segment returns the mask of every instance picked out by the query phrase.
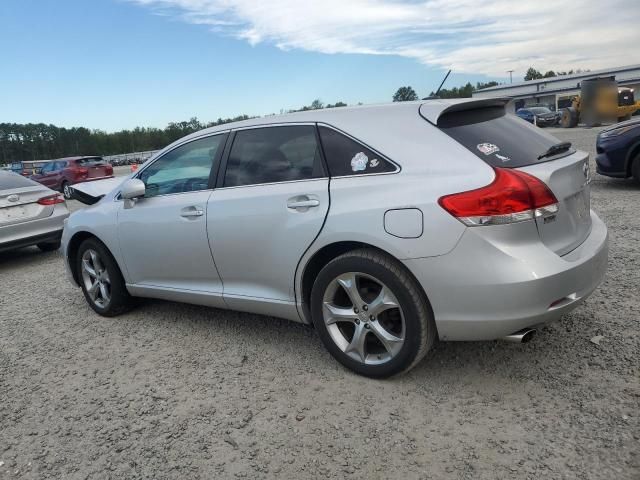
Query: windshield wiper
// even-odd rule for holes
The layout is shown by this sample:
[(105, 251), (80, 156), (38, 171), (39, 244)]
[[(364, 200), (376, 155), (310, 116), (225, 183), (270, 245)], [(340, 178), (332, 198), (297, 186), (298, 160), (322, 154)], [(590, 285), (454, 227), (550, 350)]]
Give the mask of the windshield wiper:
[(560, 143), (553, 145), (545, 152), (537, 157), (538, 160), (547, 157), (553, 156), (562, 152), (570, 149), (572, 145), (571, 142), (560, 142)]

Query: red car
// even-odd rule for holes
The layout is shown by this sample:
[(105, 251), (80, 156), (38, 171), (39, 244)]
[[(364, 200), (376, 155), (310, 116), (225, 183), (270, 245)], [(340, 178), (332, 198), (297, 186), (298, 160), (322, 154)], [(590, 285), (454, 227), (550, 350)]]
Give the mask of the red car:
[(71, 191), (68, 187), (76, 183), (105, 179), (113, 177), (113, 167), (101, 157), (93, 156), (86, 156), (84, 157), (72, 157), (59, 159), (48, 162), (42, 166), (40, 172), (31, 176), (31, 179), (55, 190), (62, 191), (66, 199), (71, 199)]

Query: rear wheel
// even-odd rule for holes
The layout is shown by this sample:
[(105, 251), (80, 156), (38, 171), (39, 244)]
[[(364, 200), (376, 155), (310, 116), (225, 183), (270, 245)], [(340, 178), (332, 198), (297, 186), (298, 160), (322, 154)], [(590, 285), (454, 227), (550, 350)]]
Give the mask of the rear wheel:
[(65, 180), (62, 184), (62, 192), (66, 200), (67, 199), (68, 200), (72, 198), (72, 192), (69, 183), (66, 181)]
[(620, 117), (618, 117), (617, 121), (620, 122), (626, 121), (631, 119), (631, 115), (630, 114)]
[(425, 296), (416, 282), (399, 262), (375, 250), (363, 249), (346, 253), (333, 260), (320, 271), (312, 289), (311, 304), (313, 322), (325, 346), (338, 361), (351, 370), (368, 377), (383, 378), (409, 370), (421, 360), (435, 342), (436, 328)]
[(86, 300), (94, 311), (101, 315), (109, 317), (118, 315), (125, 312), (131, 308), (133, 300), (126, 289), (125, 282), (117, 264), (107, 248), (98, 240), (93, 237), (84, 241), (79, 248), (76, 260), (77, 276)]

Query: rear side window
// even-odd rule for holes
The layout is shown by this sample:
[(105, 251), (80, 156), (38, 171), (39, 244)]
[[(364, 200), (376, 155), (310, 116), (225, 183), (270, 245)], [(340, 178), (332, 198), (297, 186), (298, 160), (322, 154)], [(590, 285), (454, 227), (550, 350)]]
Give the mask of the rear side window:
[(320, 136), (330, 173), (332, 177), (339, 176), (392, 172), (396, 170), (396, 166), (380, 157), (380, 155), (365, 147), (359, 143), (333, 129), (319, 126)]
[(224, 187), (248, 185), (310, 179), (324, 177), (324, 172), (314, 125), (299, 125), (295, 126), (272, 127), (241, 130), (236, 133), (228, 160), (224, 180)]
[(438, 119), (438, 126), (441, 130), (491, 166), (497, 167), (516, 168), (543, 162), (573, 153), (576, 150), (565, 151), (554, 157), (544, 157), (538, 161), (538, 156), (544, 154), (550, 147), (559, 143), (558, 139), (546, 133), (541, 129), (514, 116), (506, 113), (503, 107), (492, 107), (446, 113)]

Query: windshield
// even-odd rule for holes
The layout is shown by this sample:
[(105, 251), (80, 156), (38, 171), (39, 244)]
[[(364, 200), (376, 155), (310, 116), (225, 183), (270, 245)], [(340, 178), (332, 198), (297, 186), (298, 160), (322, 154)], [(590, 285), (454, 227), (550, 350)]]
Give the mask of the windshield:
[(534, 114), (542, 114), (551, 113), (551, 110), (545, 107), (532, 107), (528, 109)]
[(563, 151), (556, 155), (549, 156), (538, 159), (538, 157), (548, 152), (549, 148), (559, 143), (558, 139), (546, 133), (539, 128), (521, 120), (514, 116), (506, 113), (503, 107), (490, 107), (446, 113), (439, 118), (437, 126), (444, 132), (488, 164), (495, 167), (516, 168), (543, 162), (573, 153), (573, 149)]

